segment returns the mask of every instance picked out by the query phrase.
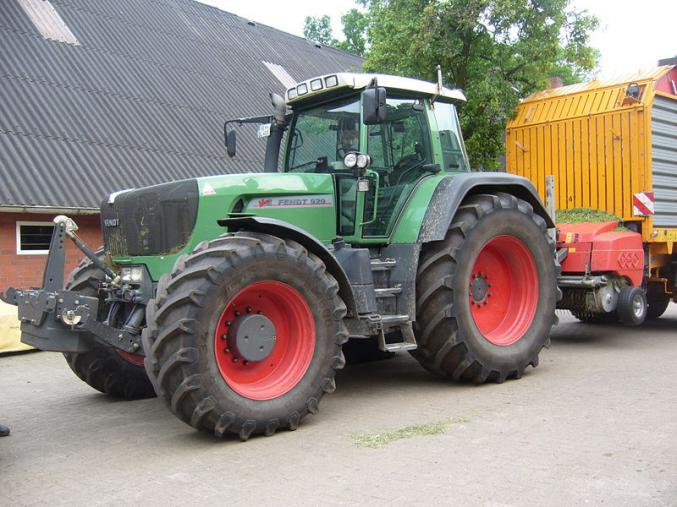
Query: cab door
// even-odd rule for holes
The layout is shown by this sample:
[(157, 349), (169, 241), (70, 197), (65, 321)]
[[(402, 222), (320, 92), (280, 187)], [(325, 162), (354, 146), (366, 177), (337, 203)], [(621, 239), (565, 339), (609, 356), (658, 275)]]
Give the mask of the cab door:
[(370, 173), (370, 187), (365, 197), (361, 235), (363, 239), (375, 239), (389, 236), (410, 195), (421, 178), (431, 174), (434, 160), (425, 102), (421, 99), (394, 96), (387, 98), (387, 118), (386, 123), (366, 126), (366, 151), (371, 156)]

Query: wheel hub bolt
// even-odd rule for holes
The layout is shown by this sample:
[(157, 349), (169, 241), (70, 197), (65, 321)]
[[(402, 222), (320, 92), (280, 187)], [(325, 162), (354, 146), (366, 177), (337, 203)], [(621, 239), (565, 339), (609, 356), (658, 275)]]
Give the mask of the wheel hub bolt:
[(237, 363), (239, 359), (237, 358), (239, 357), (233, 357), (232, 360), (233, 363)]

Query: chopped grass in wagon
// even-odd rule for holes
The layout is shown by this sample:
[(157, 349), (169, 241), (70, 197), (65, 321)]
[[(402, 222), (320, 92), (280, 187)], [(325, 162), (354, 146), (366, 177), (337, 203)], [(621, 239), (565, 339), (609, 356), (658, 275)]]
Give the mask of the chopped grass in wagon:
[[(595, 223), (612, 221), (616, 221), (620, 224), (622, 219), (610, 213), (604, 211), (587, 208), (572, 208), (574, 209), (560, 210), (556, 211), (556, 223)], [(629, 231), (630, 229), (621, 225), (619, 225), (614, 231)]]

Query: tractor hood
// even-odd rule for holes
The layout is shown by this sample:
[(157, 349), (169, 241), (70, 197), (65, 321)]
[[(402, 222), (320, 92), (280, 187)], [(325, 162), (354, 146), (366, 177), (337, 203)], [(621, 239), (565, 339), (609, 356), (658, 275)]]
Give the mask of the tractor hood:
[(174, 182), (112, 194), (101, 206), (102, 229), (104, 234), (104, 242), (107, 252), (114, 256), (131, 256), (167, 254), (186, 245), (195, 225), (198, 209), (198, 189), (197, 180), (193, 179)]
[(291, 222), (309, 232), (322, 241), (329, 242), (335, 235), (335, 207), (333, 178), (327, 174), (266, 173), (246, 173), (189, 179), (111, 194), (100, 206), (105, 249), (117, 264), (147, 264), (153, 280), (171, 270), (176, 259), (182, 254), (191, 252), (200, 240), (217, 237), (228, 230), (216, 222), (229, 216), (264, 216)]

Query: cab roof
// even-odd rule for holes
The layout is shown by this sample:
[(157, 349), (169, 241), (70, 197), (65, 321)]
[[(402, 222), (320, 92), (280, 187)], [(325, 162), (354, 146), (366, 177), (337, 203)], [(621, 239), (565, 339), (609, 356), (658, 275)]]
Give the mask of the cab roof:
[(356, 73), (336, 73), (327, 75), (315, 77), (298, 83), (294, 86), (286, 90), (285, 97), (287, 104), (291, 105), (303, 102), (311, 98), (316, 98), (326, 93), (334, 92), (343, 88), (348, 89), (360, 90), (369, 87), (376, 80), (376, 85), (389, 89), (415, 93), (432, 97), (439, 97), (457, 102), (465, 102), (466, 98), (462, 90), (443, 87), (439, 88), (437, 84), (416, 79), (384, 74)]

